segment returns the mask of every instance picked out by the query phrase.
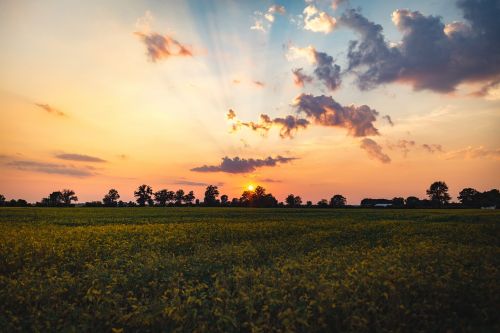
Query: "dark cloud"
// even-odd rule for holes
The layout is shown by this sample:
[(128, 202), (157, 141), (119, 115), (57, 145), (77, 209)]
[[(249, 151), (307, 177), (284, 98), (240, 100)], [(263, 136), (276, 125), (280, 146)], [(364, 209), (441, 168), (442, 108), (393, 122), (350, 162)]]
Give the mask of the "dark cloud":
[(263, 159), (248, 159), (237, 157), (232, 158), (226, 157), (222, 158), (221, 164), (217, 165), (206, 165), (198, 167), (191, 169), (191, 171), (200, 172), (213, 172), (238, 173), (249, 173), (254, 171), (258, 168), (262, 167), (271, 166), (273, 167), (279, 164), (287, 163), (297, 158), (292, 157), (287, 157), (277, 156), (276, 158), (270, 157)]
[(314, 73), (319, 80), (323, 82), (328, 89), (332, 91), (336, 90), (341, 84), (341, 77), (340, 66), (334, 63), (334, 58), (325, 53), (314, 50), (315, 61), (316, 63), (316, 68), (314, 69)]
[(353, 105), (347, 106), (342, 106), (331, 97), (323, 95), (319, 96), (315, 96), (307, 94), (301, 94), (295, 100), (294, 106), (296, 107), (298, 113), (304, 113), (307, 119), (319, 125), (326, 126), (342, 127), (348, 130), (349, 135), (356, 137), (360, 137), (380, 134), (373, 124), (377, 120), (378, 112), (365, 105), (357, 106)]
[(260, 88), (264, 87), (265, 85), (263, 82), (256, 80), (252, 82), (254, 83), (253, 84)]
[[(340, 87), (342, 81), (341, 76), (341, 67), (333, 62), (335, 62), (333, 57), (324, 52), (317, 51), (314, 47), (310, 46), (304, 48), (300, 48), (293, 46), (289, 46), (287, 57), (290, 60), (297, 58), (304, 57), (315, 66), (314, 70), (314, 74), (317, 79), (325, 85), (328, 90), (333, 91)], [(292, 70), (294, 81), (296, 85), (303, 86), (305, 82), (312, 82), (313, 77), (302, 72), (302, 68)]]
[(398, 10), (393, 13), (393, 21), (404, 36), (400, 42), (392, 45), (386, 42), (381, 26), (368, 20), (354, 9), (347, 10), (340, 19), (340, 23), (356, 31), (360, 36), (360, 41), (351, 41), (348, 52), (348, 71), (357, 75), (357, 85), (362, 89), (370, 89), (382, 84), (399, 81), (409, 83), (417, 90), (427, 89), (439, 92), (452, 92), (460, 83), (473, 81), (496, 82), (500, 76), (500, 39), (497, 34), (500, 29), (500, 6), (497, 0), (460, 0), (457, 5), (463, 12), (464, 22), (456, 22), (446, 25), (442, 22), (442, 18), (437, 16), (426, 16), (417, 11)]
[(293, 77), (294, 84), (300, 87), (303, 87), (305, 83), (311, 83), (313, 79), (313, 77), (303, 73), (303, 68), (295, 68), (297, 69), (292, 69)]
[(56, 158), (64, 160), (78, 161), (81, 162), (89, 162), (102, 163), (106, 162), (106, 160), (96, 157), (87, 155), (71, 153), (66, 153), (62, 154), (59, 154), (55, 156)]
[(360, 147), (367, 152), (367, 153), (371, 158), (376, 159), (384, 164), (392, 162), (391, 161), (390, 157), (383, 152), (382, 148), (377, 142), (373, 140), (368, 138), (361, 139), (361, 143)]
[(90, 170), (92, 169), (88, 168), (78, 168), (64, 165), (60, 164), (39, 162), (35, 161), (25, 160), (14, 160), (6, 163), (6, 165), (9, 167), (25, 171), (30, 171), (49, 174), (56, 174), (70, 176), (72, 177), (83, 178), (95, 175)]
[(34, 105), (40, 108), (49, 113), (60, 116), (65, 116), (65, 113), (56, 109), (48, 104), (34, 103)]
[(309, 124), (308, 120), (299, 118), (289, 115), (284, 118), (280, 118), (280, 117), (272, 119), (266, 114), (260, 114), (260, 122), (243, 122), (235, 119), (236, 115), (233, 110), (230, 109), (227, 115), (227, 119), (234, 121), (232, 126), (233, 130), (237, 130), (242, 127), (247, 127), (255, 131), (260, 131), (266, 133), (274, 126), (278, 127), (280, 135), (283, 138), (287, 137), (292, 138), (294, 133), (301, 128), (306, 128)]
[(141, 40), (145, 44), (147, 49), (147, 53), (149, 57), (152, 62), (156, 62), (158, 60), (165, 59), (174, 56), (193, 56), (192, 51), (186, 46), (171, 37), (167, 35), (161, 35), (157, 33), (153, 32), (149, 33), (139, 32), (134, 32)]

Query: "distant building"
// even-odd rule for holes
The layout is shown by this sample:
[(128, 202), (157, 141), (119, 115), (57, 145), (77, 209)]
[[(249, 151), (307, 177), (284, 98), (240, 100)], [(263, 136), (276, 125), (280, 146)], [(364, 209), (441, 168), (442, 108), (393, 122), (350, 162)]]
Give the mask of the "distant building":
[(390, 203), (378, 203), (372, 206), (375, 208), (387, 208), (392, 206), (394, 204)]

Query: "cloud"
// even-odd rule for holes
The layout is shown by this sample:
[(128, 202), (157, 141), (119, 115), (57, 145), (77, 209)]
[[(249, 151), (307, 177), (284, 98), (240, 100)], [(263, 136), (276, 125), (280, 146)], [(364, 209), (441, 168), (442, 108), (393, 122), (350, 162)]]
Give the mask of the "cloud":
[(433, 154), (437, 152), (444, 153), (442, 145), (438, 144), (419, 144), (413, 140), (400, 139), (395, 143), (388, 142), (386, 145), (387, 148), (391, 150), (400, 150), (404, 155), (406, 157), (410, 151), (414, 150), (421, 149), (426, 152)]
[[(200, 182), (185, 180), (177, 180), (172, 182), (172, 184), (176, 185), (195, 186), (203, 187), (207, 186), (211, 184), (213, 185), (213, 183), (208, 183)], [(224, 184), (223, 182), (219, 182), (215, 185), (219, 186), (223, 186)]]
[(255, 11), (254, 16), (254, 24), (249, 29), (254, 30), (260, 31), (264, 33), (268, 32), (274, 23), (276, 14), (285, 15), (286, 11), (285, 7), (281, 5), (273, 5), (268, 8), (266, 12)]
[(273, 167), (279, 164), (287, 163), (291, 161), (297, 159), (293, 157), (287, 157), (277, 156), (276, 158), (270, 157), (263, 159), (247, 159), (238, 157), (230, 158), (226, 156), (222, 160), (221, 164), (217, 165), (206, 165), (199, 167), (192, 168), (191, 171), (200, 172), (217, 172), (234, 173), (232, 174), (241, 173), (249, 173), (254, 171), (258, 168), (265, 167)]
[(92, 170), (92, 168), (78, 168), (71, 166), (61, 165), (63, 164), (48, 163), (26, 160), (14, 160), (6, 163), (7, 166), (18, 170), (27, 171), (31, 171), (40, 173), (64, 175), (73, 177), (82, 178), (89, 177), (95, 174), (88, 170)]
[(152, 62), (153, 62), (175, 56), (185, 57), (189, 57), (193, 56), (192, 50), (189, 47), (182, 44), (168, 35), (161, 35), (157, 33), (153, 32), (134, 32), (146, 46), (147, 50), (147, 54)]
[(313, 79), (313, 77), (306, 74), (302, 73), (303, 68), (297, 68), (292, 70), (294, 84), (300, 87), (303, 87), (305, 83), (311, 83)]
[(252, 82), (254, 83), (253, 84), (260, 88), (264, 87), (265, 85), (263, 82), (256, 80)]
[[(304, 48), (300, 48), (292, 45), (289, 48), (286, 56), (288, 60), (293, 60), (299, 58), (306, 58), (310, 63), (315, 65), (314, 73), (317, 79), (321, 81), (331, 92), (335, 90), (341, 85), (341, 70), (340, 66), (334, 63), (334, 59), (326, 53), (317, 51), (314, 47), (310, 46)], [(301, 72), (302, 68), (292, 70), (294, 77), (294, 81), (298, 85), (302, 85), (303, 87), (304, 82), (308, 82), (312, 81), (312, 77)]]
[(318, 125), (340, 127), (347, 129), (349, 135), (356, 137), (360, 137), (379, 134), (378, 130), (373, 124), (378, 116), (378, 112), (366, 105), (357, 106), (353, 105), (347, 106), (342, 106), (331, 97), (323, 95), (319, 96), (315, 96), (308, 94), (302, 94), (295, 98), (294, 105), (297, 109), (297, 113), (304, 113), (307, 119)]
[(63, 116), (67, 115), (65, 113), (54, 108), (48, 104), (34, 103), (34, 105), (44, 110), (49, 113), (59, 116)]
[(438, 152), (442, 152), (442, 146), (439, 144), (422, 144), (422, 148), (428, 152), (431, 153)]
[(324, 83), (327, 88), (332, 91), (336, 90), (340, 86), (341, 82), (340, 71), (340, 66), (333, 63), (334, 59), (327, 54), (323, 52), (319, 52), (315, 51), (315, 57), (316, 67), (314, 71), (317, 78)]
[(373, 135), (379, 135), (378, 129), (372, 124), (377, 120), (378, 112), (365, 105), (357, 106), (353, 105), (347, 106), (342, 106), (331, 97), (322, 95), (316, 96), (306, 94), (302, 94), (296, 97), (292, 105), (295, 107), (298, 115), (304, 114), (304, 118), (292, 115), (284, 117), (278, 117), (273, 119), (265, 114), (261, 114), (259, 122), (243, 122), (236, 119), (236, 115), (231, 109), (227, 115), (228, 119), (233, 121), (232, 128), (236, 131), (242, 127), (246, 127), (256, 131), (260, 131), (266, 133), (273, 127), (278, 127), (282, 138), (292, 138), (295, 132), (301, 129), (305, 129), (312, 123), (323, 126), (341, 127), (347, 129), (349, 135), (356, 137), (361, 137)]
[(365, 138), (361, 140), (361, 144), (360, 147), (367, 152), (367, 153), (370, 157), (379, 161), (382, 163), (386, 164), (391, 162), (391, 160), (389, 156), (385, 154), (382, 150), (382, 147), (375, 141), (369, 138)]
[(416, 146), (416, 142), (413, 140), (400, 139), (397, 143), (388, 143), (387, 146), (390, 150), (400, 150), (404, 153), (405, 158), (409, 152)]
[(106, 160), (96, 157), (87, 155), (70, 153), (66, 153), (62, 154), (59, 154), (55, 156), (56, 158), (64, 160), (78, 161), (81, 162), (91, 162), (102, 163), (107, 162)]
[(227, 119), (230, 120), (234, 119), (236, 116), (236, 114), (234, 110), (230, 109), (229, 110), (226, 116), (227, 116)]
[(336, 19), (327, 14), (326, 12), (320, 11), (312, 4), (306, 7), (303, 12), (304, 16), (304, 29), (314, 32), (321, 32), (327, 34), (333, 31), (336, 26)]
[(383, 117), (382, 115), (382, 119), (386, 120), (387, 122), (390, 126), (394, 126), (394, 123), (389, 115), (384, 115)]
[(280, 137), (285, 138), (285, 137), (292, 138), (294, 133), (301, 128), (306, 128), (309, 124), (308, 120), (299, 118), (289, 115), (283, 118), (279, 117), (273, 119), (265, 114), (260, 114), (260, 122), (243, 122), (236, 119), (236, 115), (231, 108), (227, 115), (228, 119), (233, 121), (232, 127), (234, 131), (238, 130), (242, 127), (246, 127), (251, 129), (254, 131), (261, 131), (262, 133), (266, 133), (273, 127), (278, 127)]
[(448, 152), (445, 157), (448, 159), (454, 159), (458, 158), (465, 159), (488, 158), (495, 159), (500, 159), (500, 148), (493, 149), (489, 149), (482, 146), (474, 147), (470, 146), (463, 149)]
[(401, 82), (411, 84), (415, 90), (431, 90), (436, 92), (445, 93), (454, 91), (459, 84), (466, 82), (496, 82), (500, 77), (500, 39), (497, 34), (500, 29), (500, 7), (496, 0), (460, 0), (457, 5), (463, 12), (464, 22), (455, 22), (445, 25), (439, 16), (426, 16), (417, 11), (402, 9), (394, 11), (392, 15), (393, 22), (403, 35), (402, 40), (397, 43), (387, 43), (383, 34), (382, 27), (368, 20), (354, 9), (347, 10), (339, 20), (339, 24), (351, 28), (360, 35), (360, 40), (351, 42), (348, 51), (348, 71), (357, 76), (357, 84), (360, 89), (370, 89), (386, 83)]
[(262, 179), (258, 179), (258, 181), (268, 183), (280, 183), (284, 182), (282, 180), (278, 180), (269, 178), (260, 178)]
[(471, 94), (472, 96), (479, 97), (483, 97), (488, 100), (499, 100), (500, 98), (500, 79), (496, 80), (493, 80), (493, 81), (486, 84), (479, 90), (472, 93)]

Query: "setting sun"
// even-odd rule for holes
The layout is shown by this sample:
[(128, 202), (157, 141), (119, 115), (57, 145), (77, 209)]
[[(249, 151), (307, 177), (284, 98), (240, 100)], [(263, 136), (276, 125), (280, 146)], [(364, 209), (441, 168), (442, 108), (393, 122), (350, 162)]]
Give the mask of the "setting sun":
[(249, 184), (247, 187), (248, 190), (250, 191), (254, 191), (255, 187), (253, 184)]

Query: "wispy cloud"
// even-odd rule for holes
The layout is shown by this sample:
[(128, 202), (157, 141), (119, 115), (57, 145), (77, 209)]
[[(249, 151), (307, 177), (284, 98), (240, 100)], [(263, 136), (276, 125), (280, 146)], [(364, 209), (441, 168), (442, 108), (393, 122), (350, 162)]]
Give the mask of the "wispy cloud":
[(91, 171), (92, 169), (87, 167), (81, 168), (74, 167), (61, 164), (40, 162), (36, 161), (28, 160), (11, 160), (4, 165), (18, 170), (35, 172), (49, 174), (55, 174), (68, 176), (73, 177), (81, 178), (90, 177), (96, 174)]
[(370, 157), (379, 161), (382, 163), (386, 164), (391, 162), (391, 160), (389, 156), (383, 152), (383, 150), (381, 146), (375, 141), (369, 138), (365, 138), (361, 140), (361, 146), (360, 144), (361, 149), (365, 150), (369, 156)]
[(102, 163), (107, 162), (107, 161), (98, 157), (91, 156), (82, 154), (70, 153), (65, 153), (61, 154), (58, 154), (54, 156), (59, 159), (66, 160), (82, 162), (89, 162)]
[(152, 62), (153, 62), (175, 56), (185, 57), (189, 57), (193, 56), (191, 48), (187, 46), (182, 44), (170, 36), (166, 35), (162, 35), (154, 32), (148, 33), (139, 32), (135, 32), (135, 33), (145, 45), (147, 49), (147, 54)]
[(34, 103), (34, 105), (51, 114), (53, 114), (59, 116), (65, 116), (67, 115), (63, 112), (53, 107), (48, 104), (36, 103)]
[(222, 162), (218, 165), (204, 165), (200, 167), (196, 167), (191, 169), (191, 171), (200, 172), (217, 172), (234, 173), (232, 174), (241, 173), (249, 173), (254, 171), (258, 168), (265, 167), (273, 167), (279, 164), (288, 163), (296, 159), (295, 157), (286, 157), (278, 156), (274, 158), (270, 157), (263, 159), (254, 159), (252, 158), (248, 159), (237, 157), (231, 158), (227, 157), (222, 158)]
[(470, 146), (463, 149), (456, 150), (446, 153), (445, 157), (448, 159), (484, 159), (482, 158), (489, 159), (500, 159), (500, 148), (489, 149), (483, 146), (474, 147)]

